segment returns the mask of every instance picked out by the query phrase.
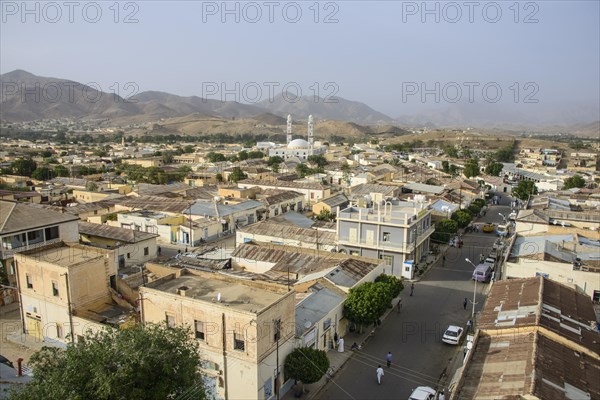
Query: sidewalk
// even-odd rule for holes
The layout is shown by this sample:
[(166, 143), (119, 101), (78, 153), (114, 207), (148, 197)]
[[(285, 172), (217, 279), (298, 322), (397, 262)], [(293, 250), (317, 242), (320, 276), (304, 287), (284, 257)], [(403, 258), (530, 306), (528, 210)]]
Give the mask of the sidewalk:
[[(363, 333), (351, 332), (343, 336), (345, 351), (341, 353), (334, 349), (328, 351), (327, 356), (330, 362), (330, 366), (333, 370), (333, 378), (335, 381), (335, 376), (348, 360), (353, 356), (356, 351), (349, 349), (355, 341), (363, 349), (370, 339), (377, 334), (378, 327), (365, 327)], [(317, 398), (320, 391), (324, 388), (328, 381), (327, 377), (323, 376), (318, 382), (304, 385), (304, 392), (300, 398), (305, 400), (309, 400)], [(385, 320), (389, 314), (396, 311), (396, 307), (400, 297), (393, 299), (393, 307), (388, 309), (385, 314), (381, 317), (382, 325), (385, 324)], [(287, 400), (295, 400), (293, 387), (280, 399)]]

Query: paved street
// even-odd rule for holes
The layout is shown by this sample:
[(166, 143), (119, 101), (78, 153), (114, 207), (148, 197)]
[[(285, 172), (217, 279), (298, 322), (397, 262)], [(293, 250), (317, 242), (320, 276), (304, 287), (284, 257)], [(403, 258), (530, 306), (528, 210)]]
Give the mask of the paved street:
[[(431, 386), (435, 388), (448, 363), (463, 347), (447, 345), (441, 342), (442, 333), (449, 324), (464, 325), (471, 316), (474, 283), (471, 279), (473, 268), (464, 258), (469, 258), (477, 265), (480, 253), (487, 254), (496, 238), (494, 233), (479, 233), (463, 234), (464, 244), (462, 248), (450, 248), (447, 253), (445, 266), (441, 267), (441, 262), (434, 266), (421, 282), (416, 282), (414, 296), (410, 297), (408, 287), (401, 294), (404, 304), (401, 314), (391, 313), (370, 341), (346, 363), (344, 367), (317, 397), (325, 399), (406, 399), (414, 388), (421, 385)], [(476, 222), (499, 222), (503, 219), (498, 213), (508, 215), (510, 199), (503, 197), (500, 206), (492, 206), (483, 218)], [(477, 283), (476, 310), (480, 310), (485, 299), (482, 292), (487, 284)], [(377, 384), (375, 371), (379, 363), (384, 367), (384, 374), (381, 385)], [(392, 351), (393, 359), (391, 368), (386, 368), (385, 357), (388, 351)], [(463, 310), (463, 300), (466, 296), (469, 300), (467, 308)]]

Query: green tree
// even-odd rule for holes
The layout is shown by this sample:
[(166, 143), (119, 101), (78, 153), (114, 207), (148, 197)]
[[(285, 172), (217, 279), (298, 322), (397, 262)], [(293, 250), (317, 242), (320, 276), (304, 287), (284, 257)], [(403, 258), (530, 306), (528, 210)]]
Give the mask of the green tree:
[(57, 165), (56, 167), (55, 165), (54, 172), (55, 176), (60, 177), (68, 177), (69, 175), (69, 171), (65, 166), (61, 165)]
[(164, 325), (146, 324), (145, 326), (139, 325), (126, 329), (108, 329), (95, 333), (88, 332), (84, 338), (69, 346), (65, 350), (52, 347), (44, 347), (31, 357), (30, 365), (36, 372), (31, 381), (20, 390), (12, 393), (9, 398), (15, 400), (94, 399), (98, 400), (127, 399), (153, 399), (160, 400), (177, 398), (186, 392), (194, 389), (195, 399), (206, 399), (204, 386), (198, 371), (202, 364), (197, 342), (188, 329), (176, 328), (168, 328)]
[(538, 193), (537, 186), (536, 188), (534, 181), (521, 180), (515, 189), (512, 190), (512, 194), (519, 199), (524, 201), (528, 200), (529, 196), (533, 195)]
[(226, 161), (226, 157), (222, 154), (221, 153), (217, 153), (210, 151), (212, 152), (207, 153), (207, 160), (212, 163)]
[(465, 228), (472, 221), (473, 217), (472, 213), (468, 210), (457, 210), (451, 215), (451, 219), (457, 222), (459, 228)]
[(318, 220), (323, 221), (332, 221), (333, 219), (333, 215), (330, 211), (323, 209), (322, 209), (318, 215), (316, 217)]
[(351, 289), (344, 303), (344, 308), (343, 313), (346, 318), (360, 326), (372, 324), (380, 318), (391, 303), (392, 295), (385, 284), (371, 282), (367, 282)]
[(236, 183), (239, 181), (247, 178), (247, 176), (240, 167), (234, 167), (232, 170), (231, 174), (228, 176), (228, 180), (232, 182)]
[(285, 359), (284, 366), (287, 375), (303, 384), (311, 384), (319, 381), (325, 374), (329, 368), (330, 364), (325, 351), (315, 349), (311, 347), (300, 347), (293, 350)]
[(98, 190), (98, 186), (95, 182), (91, 181), (88, 181), (86, 184), (86, 190), (95, 192), (96, 191)]
[(268, 158), (267, 165), (271, 166), (280, 164), (281, 163), (284, 161), (282, 157), (278, 156), (272, 156)]
[(190, 154), (190, 153), (194, 153), (194, 146), (191, 145), (187, 145), (183, 147), (183, 153)]
[(312, 155), (308, 156), (307, 161), (310, 163), (316, 164), (319, 168), (322, 168), (328, 164), (328, 163), (324, 156), (322, 155)]
[(219, 183), (223, 182), (223, 175), (221, 173), (217, 173), (215, 176), (216, 181)]
[(31, 175), (33, 179), (41, 181), (48, 180), (52, 179), (54, 176), (54, 172), (48, 168), (46, 167), (39, 167), (34, 170)]
[(256, 150), (248, 152), (248, 158), (251, 159), (261, 159), (265, 156), (263, 152), (259, 150)]
[(248, 159), (248, 152), (244, 150), (241, 151), (237, 153), (239, 154), (237, 156), (239, 160), (243, 161)]
[(510, 162), (514, 161), (514, 143), (512, 144), (504, 147), (495, 152), (495, 159), (499, 162)]
[(458, 230), (458, 224), (455, 220), (449, 219), (443, 219), (436, 224), (435, 231), (432, 235), (432, 240), (439, 243), (444, 243), (448, 242), (451, 238), (455, 236)]
[(485, 171), (486, 174), (494, 176), (499, 176), (502, 171), (504, 167), (502, 163), (493, 163), (486, 166)]
[(473, 201), (473, 204), (476, 204), (480, 209), (484, 207), (486, 205), (486, 201), (484, 199), (478, 198)]
[(455, 147), (451, 146), (445, 146), (443, 150), (445, 154), (449, 157), (453, 158), (457, 158), (458, 156), (458, 152)]
[(47, 158), (52, 157), (53, 153), (52, 151), (48, 150), (43, 150), (40, 154), (41, 157), (43, 158)]
[(580, 188), (584, 187), (586, 184), (586, 182), (581, 175), (575, 174), (577, 175), (575, 175), (564, 180), (564, 184), (563, 189)]
[(162, 154), (162, 160), (164, 164), (172, 164), (174, 160), (174, 156), (172, 152), (170, 151), (163, 151)]
[(448, 161), (447, 160), (443, 160), (442, 163), (442, 171), (446, 173), (449, 173), (450, 171), (450, 166)]
[(30, 158), (23, 158), (14, 161), (11, 165), (12, 170), (14, 174), (22, 176), (26, 176), (30, 177), (33, 172), (37, 167), (37, 163)]
[(295, 171), (299, 178), (303, 178), (310, 174), (313, 171), (303, 163), (299, 163), (301, 164), (296, 165)]
[(395, 276), (384, 274), (380, 274), (374, 281), (383, 285), (386, 285), (392, 297), (393, 298), (397, 297), (401, 292), (403, 290), (404, 286), (401, 280)]
[(474, 158), (469, 158), (465, 164), (465, 167), (463, 172), (466, 177), (469, 178), (477, 176), (480, 174), (479, 164), (478, 160)]

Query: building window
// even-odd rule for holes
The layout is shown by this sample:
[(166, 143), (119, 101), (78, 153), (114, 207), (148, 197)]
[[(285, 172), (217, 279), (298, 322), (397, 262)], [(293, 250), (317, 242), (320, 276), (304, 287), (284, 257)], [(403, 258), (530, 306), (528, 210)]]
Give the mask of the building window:
[(58, 283), (57, 281), (52, 281), (52, 290), (53, 296), (57, 297), (59, 296), (59, 292)]
[(389, 242), (390, 240), (390, 232), (383, 232), (383, 242)]
[(168, 328), (175, 328), (176, 324), (176, 320), (174, 315), (172, 314), (166, 313), (166, 324)]
[(393, 261), (394, 257), (393, 256), (380, 254), (379, 257), (379, 259), (383, 260), (385, 266), (390, 267), (393, 265)]
[(61, 324), (57, 324), (56, 327), (56, 334), (57, 338), (62, 339), (63, 337), (63, 329)]
[(281, 319), (278, 319), (274, 321), (274, 337), (273, 335), (274, 342), (276, 342), (280, 339), (281, 335)]
[(127, 259), (130, 259), (131, 258), (131, 254), (129, 253), (127, 253)]
[(244, 339), (243, 334), (234, 333), (234, 350), (236, 350), (245, 351), (245, 343)]
[(204, 323), (205, 322), (195, 320), (195, 335), (196, 339), (205, 340)]
[(54, 226), (54, 227), (45, 228), (45, 238), (47, 241), (59, 238), (59, 228), (58, 226)]
[(33, 289), (33, 283), (31, 275), (27, 274), (26, 275), (26, 285), (28, 289)]
[(310, 194), (310, 198), (313, 199), (314, 199), (315, 195), (312, 191)]
[(149, 254), (149, 249), (148, 247), (144, 247), (144, 256), (148, 256)]

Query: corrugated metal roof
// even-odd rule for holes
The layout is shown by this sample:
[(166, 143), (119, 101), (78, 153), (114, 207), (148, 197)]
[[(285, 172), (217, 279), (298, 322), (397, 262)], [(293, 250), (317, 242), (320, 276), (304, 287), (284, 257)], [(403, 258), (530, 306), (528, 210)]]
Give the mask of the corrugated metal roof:
[(314, 291), (307, 297), (300, 302), (296, 307), (296, 325), (299, 329), (303, 330), (302, 333), (313, 329), (314, 325), (327, 315), (332, 310), (337, 307), (345, 300), (346, 296), (328, 288), (324, 287), (320, 287), (320, 289)]
[(81, 234), (95, 236), (119, 241), (127, 243), (136, 243), (157, 237), (159, 236), (156, 234), (106, 225), (104, 225), (79, 221), (79, 233)]
[(2, 200), (0, 200), (0, 235), (24, 231), (40, 227), (72, 221), (78, 220), (77, 216), (69, 214), (53, 211), (49, 209), (28, 203), (19, 203)]
[(319, 231), (309, 228), (298, 227), (298, 226), (288, 223), (283, 223), (273, 222), (270, 220), (266, 220), (245, 227), (239, 230), (249, 235), (259, 235), (282, 238), (289, 240), (298, 241), (302, 243), (309, 243), (314, 244), (318, 241), (319, 245), (335, 246), (336, 238), (335, 232)]

